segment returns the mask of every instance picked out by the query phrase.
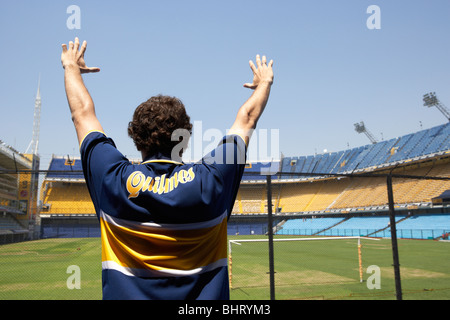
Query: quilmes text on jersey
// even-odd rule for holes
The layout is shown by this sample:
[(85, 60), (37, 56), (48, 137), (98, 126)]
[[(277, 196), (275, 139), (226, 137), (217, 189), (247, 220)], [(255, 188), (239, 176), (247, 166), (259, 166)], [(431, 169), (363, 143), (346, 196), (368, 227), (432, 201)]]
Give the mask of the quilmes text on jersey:
[(194, 180), (195, 174), (192, 167), (186, 171), (184, 169), (174, 173), (170, 178), (167, 178), (165, 173), (161, 176), (156, 177), (146, 176), (140, 171), (135, 171), (129, 175), (126, 185), (127, 190), (129, 194), (128, 198), (134, 198), (138, 197), (141, 192), (152, 192), (155, 194), (159, 194), (168, 193), (172, 191), (177, 188), (181, 184), (185, 184), (190, 182)]

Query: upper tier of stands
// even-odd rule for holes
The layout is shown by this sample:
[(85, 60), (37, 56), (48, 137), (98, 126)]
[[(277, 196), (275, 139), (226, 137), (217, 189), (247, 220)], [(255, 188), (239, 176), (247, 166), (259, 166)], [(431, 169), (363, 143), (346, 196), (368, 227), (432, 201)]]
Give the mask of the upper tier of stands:
[[(307, 173), (347, 173), (374, 167), (386, 166), (390, 164), (394, 165), (406, 161), (423, 158), (430, 157), (440, 153), (450, 153), (450, 122), (442, 125), (378, 143), (341, 151), (307, 156), (291, 157), (282, 158), (280, 171), (284, 172), (309, 174)], [(281, 178), (292, 178), (292, 176), (285, 175)]]
[(82, 170), (82, 161), (78, 158), (71, 159), (60, 157), (53, 157), (50, 163), (48, 171), (49, 171), (46, 176), (45, 180), (71, 180), (73, 181), (80, 180), (84, 181), (84, 176)]

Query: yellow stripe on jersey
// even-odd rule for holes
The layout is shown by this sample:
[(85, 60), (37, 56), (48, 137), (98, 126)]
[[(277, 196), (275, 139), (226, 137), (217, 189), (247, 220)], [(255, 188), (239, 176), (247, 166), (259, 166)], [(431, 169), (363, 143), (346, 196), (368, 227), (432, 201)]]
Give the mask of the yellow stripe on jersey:
[(115, 269), (124, 273), (142, 276), (175, 276), (205, 272), (217, 267), (226, 266), (227, 262), (226, 244), (227, 234), (227, 218), (225, 214), (214, 220), (201, 223), (165, 225), (160, 225), (148, 223), (141, 223), (114, 218), (101, 211), (100, 219), (102, 236), (102, 264), (105, 269)]
[(103, 131), (99, 130), (92, 130), (88, 131), (80, 141), (79, 144), (80, 150), (81, 148), (81, 147), (85, 139), (89, 134), (94, 132), (98, 132), (105, 135), (106, 137), (106, 135)]

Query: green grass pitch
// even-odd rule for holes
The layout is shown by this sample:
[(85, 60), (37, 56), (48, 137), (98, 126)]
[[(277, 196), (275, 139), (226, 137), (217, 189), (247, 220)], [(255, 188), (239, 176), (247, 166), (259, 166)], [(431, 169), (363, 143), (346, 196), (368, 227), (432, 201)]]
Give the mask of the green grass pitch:
[[(282, 300), (299, 299), (395, 299), (395, 286), (392, 259), (391, 243), (389, 239), (382, 239), (378, 241), (362, 240), (362, 258), (364, 282), (360, 282), (358, 261), (357, 240), (274, 242), (275, 267), (276, 299)], [(94, 300), (101, 299), (101, 246), (99, 237), (89, 239), (52, 239), (4, 245), (0, 246), (0, 300)], [(450, 243), (427, 240), (399, 240), (399, 253), (400, 257), (403, 298), (419, 300), (432, 299), (450, 300)], [(262, 300), (269, 299), (269, 283), (268, 242), (232, 245), (232, 283), (231, 298), (235, 300)], [(78, 266), (80, 271), (80, 289), (68, 289), (67, 282), (73, 274), (67, 269), (73, 265)], [(380, 271), (380, 289), (370, 289), (368, 285), (374, 282), (369, 277), (376, 275), (368, 272), (367, 267), (376, 265)], [(239, 236), (228, 239), (260, 239), (264, 236)]]

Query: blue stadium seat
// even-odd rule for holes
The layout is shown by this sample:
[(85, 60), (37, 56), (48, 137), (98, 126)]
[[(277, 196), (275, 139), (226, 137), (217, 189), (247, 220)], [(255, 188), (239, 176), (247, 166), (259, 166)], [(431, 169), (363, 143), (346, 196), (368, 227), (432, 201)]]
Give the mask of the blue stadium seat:
[(344, 218), (339, 218), (324, 218), (310, 219), (312, 218), (304, 219), (296, 219), (288, 220), (276, 234), (281, 235), (311, 235), (315, 234), (336, 224), (344, 220)]
[(235, 235), (237, 234), (242, 235), (262, 235), (266, 234), (267, 230), (267, 223), (256, 223), (234, 222), (230, 222), (228, 223), (227, 234), (230, 235)]
[(65, 158), (59, 158), (53, 157), (50, 163), (49, 167), (49, 171), (46, 177), (49, 178), (77, 179), (84, 179), (82, 171), (82, 164), (80, 159), (73, 159), (69, 160)]
[(438, 152), (450, 150), (450, 122), (442, 125), (378, 143), (341, 151), (337, 152), (314, 155), (294, 157), (289, 157), (284, 159), (281, 167), (284, 172), (315, 173), (337, 173), (350, 172), (356, 170), (414, 158), (420, 156)]
[[(389, 217), (385, 216), (379, 217), (354, 217), (341, 223), (338, 225), (324, 232), (320, 233), (320, 235), (335, 236), (365, 236), (387, 227), (389, 226)], [(402, 218), (397, 217), (397, 221)]]
[[(307, 235), (334, 236), (365, 236), (369, 235), (373, 237), (390, 237), (390, 220), (388, 216), (379, 216), (375, 217), (354, 217), (347, 220), (343, 218), (331, 218), (299, 219), (289, 220), (283, 225), (283, 229), (278, 231), (276, 234), (281, 235)], [(396, 216), (396, 226), (398, 238), (427, 239), (440, 237), (443, 233), (450, 232), (450, 214), (426, 214), (415, 216), (405, 219), (405, 216)]]
[(432, 238), (436, 238), (440, 236), (444, 233), (450, 231), (450, 215), (421, 215), (417, 216), (414, 216), (401, 222), (397, 224), (397, 232), (398, 236), (402, 238), (425, 239)]

